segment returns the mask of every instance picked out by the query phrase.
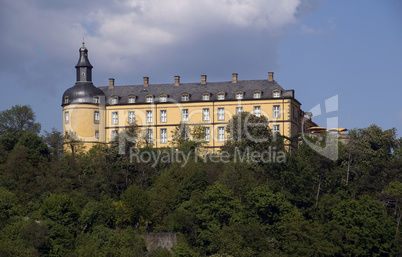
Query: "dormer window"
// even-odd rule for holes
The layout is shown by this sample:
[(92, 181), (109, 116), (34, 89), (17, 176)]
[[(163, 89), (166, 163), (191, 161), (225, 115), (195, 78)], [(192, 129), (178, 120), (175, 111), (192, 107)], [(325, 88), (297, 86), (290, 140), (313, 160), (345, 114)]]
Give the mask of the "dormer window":
[(189, 94), (182, 94), (181, 97), (181, 101), (185, 102), (189, 101)]
[(279, 90), (274, 90), (273, 93), (273, 98), (277, 98), (281, 97), (281, 91)]
[(99, 96), (94, 96), (93, 101), (95, 104), (99, 104), (100, 101)]
[(146, 103), (153, 103), (153, 96), (151, 95), (147, 95), (146, 98)]
[(257, 90), (255, 91), (254, 92), (253, 97), (254, 99), (258, 99), (261, 98), (261, 91)]
[(159, 98), (159, 102), (167, 102), (167, 95), (165, 94), (161, 94)]
[(131, 95), (129, 96), (128, 97), (128, 103), (133, 104), (131, 103), (135, 103), (135, 96)]
[(244, 93), (241, 91), (237, 91), (239, 92), (236, 92), (235, 96), (236, 100), (240, 100), (244, 98), (243, 97)]
[(64, 98), (64, 104), (68, 104), (69, 102), (69, 98), (70, 97), (66, 96)]
[(111, 104), (115, 105), (118, 104), (118, 96), (113, 96), (111, 99)]
[(202, 96), (202, 100), (205, 101), (209, 101), (210, 99), (210, 93), (206, 92), (204, 92)]
[(217, 95), (217, 99), (220, 100), (224, 100), (225, 98), (225, 93), (223, 92), (219, 92)]

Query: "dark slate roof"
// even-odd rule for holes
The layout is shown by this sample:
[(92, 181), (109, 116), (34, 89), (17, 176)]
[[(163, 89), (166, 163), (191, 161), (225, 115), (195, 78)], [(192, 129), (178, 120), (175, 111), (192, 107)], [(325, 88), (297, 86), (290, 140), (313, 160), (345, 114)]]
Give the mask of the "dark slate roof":
[(66, 90), (63, 95), (62, 100), (62, 106), (65, 105), (64, 102), (65, 97), (68, 96), (68, 104), (82, 104), (80, 103), (93, 104), (94, 102), (94, 96), (104, 96), (104, 94), (102, 90), (94, 86), (92, 82), (77, 82), (74, 86)]
[(235, 100), (235, 93), (238, 91), (244, 91), (244, 100), (253, 99), (253, 94), (255, 90), (261, 91), (261, 99), (273, 99), (273, 90), (281, 90), (281, 98), (294, 98), (294, 90), (284, 90), (276, 81), (260, 80), (241, 80), (236, 83), (232, 83), (232, 81), (224, 82), (207, 82), (206, 84), (196, 83), (182, 83), (177, 86), (173, 84), (150, 84), (146, 87), (142, 85), (114, 86), (112, 89), (107, 86), (99, 87), (99, 89), (103, 91), (106, 97), (106, 105), (111, 105), (110, 98), (117, 96), (118, 98), (118, 104), (128, 104), (128, 97), (131, 95), (136, 97), (135, 102), (139, 104), (144, 103), (147, 95), (153, 95), (155, 104), (159, 102), (158, 99), (161, 94), (166, 94), (171, 102), (181, 102), (181, 95), (184, 93), (190, 94), (190, 98), (189, 102), (203, 101), (202, 98), (203, 93), (207, 92), (211, 94), (210, 101), (215, 101), (219, 92), (225, 92), (225, 101)]
[(82, 47), (79, 49), (80, 55), (80, 57), (76, 66), (75, 66), (76, 68), (81, 67), (88, 67), (93, 68), (93, 67), (90, 62), (88, 58), (88, 50), (83, 43)]

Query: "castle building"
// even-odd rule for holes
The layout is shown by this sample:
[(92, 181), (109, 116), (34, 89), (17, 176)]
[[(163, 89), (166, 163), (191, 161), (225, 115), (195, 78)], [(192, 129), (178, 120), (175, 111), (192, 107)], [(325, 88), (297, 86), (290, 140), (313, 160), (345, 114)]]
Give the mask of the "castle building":
[[(269, 126), (274, 133), (279, 133), (288, 138), (297, 137), (302, 129), (315, 124), (309, 119), (303, 123), (304, 112), (300, 110), (301, 103), (296, 99), (294, 90), (285, 90), (275, 81), (273, 72), (268, 72), (267, 79), (259, 80), (238, 80), (238, 74), (233, 72), (231, 81), (217, 82), (207, 82), (207, 75), (201, 75), (201, 81), (193, 83), (180, 83), (180, 76), (174, 76), (174, 83), (160, 84), (151, 84), (148, 77), (144, 77), (142, 85), (116, 86), (113, 78), (109, 78), (109, 86), (96, 87), (92, 82), (92, 66), (88, 58), (88, 50), (83, 43), (79, 51), (80, 55), (76, 68), (76, 84), (65, 91), (62, 98), (63, 116), (63, 135), (74, 132), (88, 149), (94, 144), (109, 143), (115, 136), (131, 126), (136, 126), (146, 135), (144, 139), (157, 148), (169, 147), (173, 136), (173, 132), (178, 125), (186, 123), (190, 129), (195, 126), (201, 125), (204, 130), (206, 147), (218, 150), (229, 136), (225, 129), (232, 116), (242, 112), (249, 112), (258, 116), (263, 115), (268, 118)], [(290, 141), (284, 143), (290, 144)]]

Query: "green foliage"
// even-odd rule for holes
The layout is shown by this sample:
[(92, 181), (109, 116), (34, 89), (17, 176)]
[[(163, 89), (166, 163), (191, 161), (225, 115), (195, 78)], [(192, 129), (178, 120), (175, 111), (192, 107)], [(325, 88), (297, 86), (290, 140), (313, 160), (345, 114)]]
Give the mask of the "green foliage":
[[(191, 136), (186, 139), (181, 129), (175, 145), (190, 158), (184, 162), (157, 162), (156, 154), (170, 153), (171, 149), (139, 148), (139, 153), (149, 154), (156, 165), (130, 161), (130, 147), (138, 147), (141, 142), (127, 140), (139, 134), (138, 127), (127, 128), (126, 144), (115, 141), (108, 145), (100, 145), (82, 152), (81, 142), (72, 135), (66, 146), (74, 151), (61, 151), (61, 133), (55, 130), (40, 137), (32, 114), (27, 120), (8, 110), (0, 113), (0, 118), (11, 119), (5, 123), (0, 122), (0, 256), (82, 256), (86, 257), (135, 256), (237, 256), (402, 256), (402, 235), (400, 228), (402, 217), (402, 180), (401, 176), (402, 158), (402, 139), (397, 139), (395, 130), (383, 130), (375, 125), (350, 132), (348, 145), (339, 144), (339, 160), (333, 161), (325, 158), (304, 144), (300, 144), (298, 149), (285, 155), (286, 162), (279, 163), (245, 162), (230, 160), (216, 163), (213, 158), (200, 158), (193, 150), (202, 144), (203, 126), (190, 130)], [(260, 152), (274, 147), (278, 150), (283, 149), (283, 140), (274, 141), (265, 118), (244, 113), (233, 118), (228, 129), (232, 137), (221, 150), (231, 152), (237, 148)], [(139, 234), (149, 232), (171, 232), (180, 234), (178, 242), (170, 252), (162, 247), (147, 253), (144, 240)], [(18, 128), (17, 120), (23, 121)], [(256, 144), (260, 139), (269, 139)]]
[(24, 105), (25, 106), (18, 105), (14, 105), (11, 109), (5, 110), (0, 112), (0, 136), (5, 134), (12, 135), (17, 135), (19, 132), (24, 131), (32, 132), (36, 134), (40, 133), (41, 125), (35, 122), (35, 115), (33, 111), (30, 106)]

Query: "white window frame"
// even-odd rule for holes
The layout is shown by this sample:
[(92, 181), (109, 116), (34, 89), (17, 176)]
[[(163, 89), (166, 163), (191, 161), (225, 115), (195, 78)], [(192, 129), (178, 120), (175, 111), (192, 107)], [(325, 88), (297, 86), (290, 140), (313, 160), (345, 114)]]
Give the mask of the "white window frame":
[(65, 111), (65, 123), (68, 124), (70, 119), (69, 115), (69, 111)]
[(203, 101), (209, 101), (210, 99), (210, 94), (208, 93), (203, 93), (202, 98)]
[(218, 108), (217, 110), (218, 116), (218, 120), (223, 121), (221, 120), (225, 120), (225, 109), (223, 108)]
[(181, 101), (184, 102), (188, 102), (189, 100), (189, 94), (182, 94), (181, 97)]
[(147, 110), (146, 113), (146, 122), (148, 123), (152, 123), (153, 121), (153, 111), (151, 110)]
[(259, 106), (254, 106), (254, 110), (253, 111), (255, 116), (260, 117), (261, 117), (261, 107)]
[(167, 110), (160, 110), (160, 122), (162, 123), (166, 123), (167, 121)]
[(280, 98), (281, 94), (281, 91), (277, 90), (274, 90), (273, 93), (273, 98)]
[(160, 95), (159, 100), (159, 102), (167, 102), (167, 95)]
[(163, 144), (167, 143), (167, 129), (165, 128), (161, 128), (160, 131), (160, 135), (161, 137), (160, 142)]
[(226, 128), (222, 127), (218, 127), (218, 141), (221, 142), (225, 141), (225, 131), (224, 129)]
[(112, 125), (118, 125), (118, 112), (112, 112)]
[(280, 125), (273, 125), (273, 133), (280, 133)]
[(261, 91), (254, 91), (253, 98), (256, 99), (260, 99), (261, 97)]
[(210, 140), (210, 127), (204, 127), (204, 132), (205, 136), (204, 140), (205, 142), (209, 142)]
[(218, 100), (225, 100), (225, 93), (221, 92), (219, 94), (218, 92), (217, 99)]
[(273, 116), (275, 119), (280, 118), (280, 105), (274, 105), (273, 108)]
[(153, 129), (148, 128), (147, 131), (147, 136), (146, 134), (147, 138), (146, 139), (148, 144), (154, 143), (153, 142)]
[(100, 112), (98, 111), (94, 111), (94, 122), (95, 124), (99, 124), (100, 122)]
[(182, 121), (184, 122), (188, 122), (189, 120), (189, 114), (188, 109), (182, 109)]
[(118, 134), (118, 131), (116, 130), (112, 130), (111, 133), (111, 137), (112, 141)]
[(135, 111), (129, 111), (128, 114), (128, 123), (130, 124), (134, 124), (135, 122)]
[(242, 92), (236, 92), (235, 95), (235, 99), (238, 100), (242, 100), (243, 98), (244, 93)]
[(208, 108), (203, 108), (203, 121), (209, 121), (210, 119), (210, 109)]
[(129, 96), (128, 99), (128, 103), (135, 103), (135, 96)]
[(114, 105), (118, 104), (118, 97), (112, 97), (112, 104)]
[(99, 139), (99, 130), (95, 130), (95, 138), (98, 139)]
[(238, 115), (242, 113), (243, 111), (243, 107), (236, 107), (236, 115)]
[(153, 103), (153, 96), (149, 95), (147, 96), (146, 97), (146, 103)]
[(99, 96), (95, 96), (93, 99), (93, 101), (95, 104), (99, 104), (100, 100)]
[(64, 99), (64, 104), (68, 104), (69, 102), (69, 98), (67, 95)]

